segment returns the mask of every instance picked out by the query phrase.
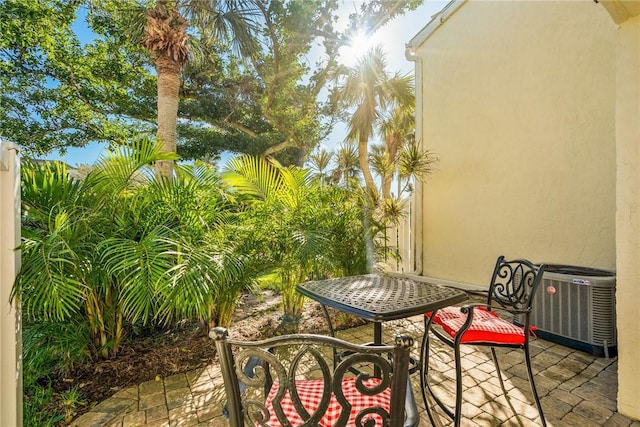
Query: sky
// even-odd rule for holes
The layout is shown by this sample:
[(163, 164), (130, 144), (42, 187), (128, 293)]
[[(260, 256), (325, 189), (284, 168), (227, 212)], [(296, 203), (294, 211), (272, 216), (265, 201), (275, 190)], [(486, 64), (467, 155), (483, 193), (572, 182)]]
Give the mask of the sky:
[[(412, 73), (414, 69), (414, 64), (405, 58), (405, 44), (419, 32), (430, 21), (431, 17), (442, 9), (449, 2), (438, 0), (425, 0), (423, 5), (414, 11), (399, 17), (388, 23), (372, 36), (360, 39), (355, 48), (350, 52), (344, 52), (346, 58), (351, 58), (359, 56), (375, 45), (380, 44), (386, 54), (388, 69), (391, 73)], [(58, 152), (53, 152), (46, 156), (47, 159), (61, 160), (72, 166), (83, 164), (94, 164), (105, 149), (105, 145), (92, 143), (82, 148), (68, 148), (64, 155)], [(334, 150), (346, 134), (346, 127), (342, 124), (338, 124), (327, 140), (322, 142), (322, 146), (329, 151)], [(91, 38), (91, 34), (81, 16), (74, 27), (81, 41), (88, 42)], [(357, 8), (361, 1), (353, 1), (345, 0), (341, 8), (346, 16)]]

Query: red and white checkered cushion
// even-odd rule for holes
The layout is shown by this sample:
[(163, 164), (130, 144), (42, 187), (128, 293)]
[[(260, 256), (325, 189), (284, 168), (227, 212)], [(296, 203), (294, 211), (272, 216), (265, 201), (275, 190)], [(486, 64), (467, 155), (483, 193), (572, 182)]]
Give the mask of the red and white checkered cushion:
[[(525, 338), (524, 333), (524, 329), (502, 319), (495, 312), (490, 311), (483, 307), (474, 308), (472, 324), (462, 337), (461, 343), (472, 343), (477, 342), (503, 344), (524, 344)], [(467, 314), (461, 312), (460, 307), (447, 307), (436, 312), (433, 322), (441, 326), (447, 334), (454, 338), (467, 319)], [(431, 313), (425, 314), (430, 317)]]
[[(388, 413), (390, 409), (390, 388), (388, 387), (376, 395), (370, 396), (361, 394), (355, 387), (355, 378), (345, 378), (342, 383), (345, 398), (352, 405), (349, 420), (347, 426), (355, 426), (355, 419), (358, 413), (367, 408), (378, 407), (382, 408)], [(320, 403), (323, 391), (323, 379), (296, 381), (296, 388), (301, 402), (310, 415), (314, 414)], [(332, 392), (327, 411), (321, 419), (319, 425), (325, 427), (334, 427), (343, 409)], [(293, 427), (303, 425), (303, 420), (297, 412), (287, 390), (281, 404), (284, 413)], [(269, 426), (274, 427), (281, 426), (273, 409), (273, 400), (280, 384), (275, 381), (268, 395), (265, 405), (270, 414)], [(380, 379), (372, 378), (363, 382), (367, 388), (371, 388), (380, 383)], [(383, 425), (378, 414), (371, 414), (376, 426)]]

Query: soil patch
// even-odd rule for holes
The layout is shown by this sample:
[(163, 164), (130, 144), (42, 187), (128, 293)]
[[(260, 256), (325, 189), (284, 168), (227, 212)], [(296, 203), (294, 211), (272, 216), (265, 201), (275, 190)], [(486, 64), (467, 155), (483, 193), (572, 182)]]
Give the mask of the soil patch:
[[(215, 362), (215, 345), (208, 335), (208, 328), (197, 322), (183, 322), (170, 329), (146, 330), (126, 341), (117, 357), (84, 365), (77, 366), (65, 375), (60, 374), (51, 378), (55, 392), (62, 393), (76, 386), (87, 404), (75, 409), (78, 415), (122, 389), (148, 381), (187, 372)], [(254, 340), (296, 331), (302, 333), (327, 333), (328, 328), (321, 305), (315, 302), (307, 302), (301, 319), (295, 325), (283, 320), (279, 295), (267, 290), (261, 296), (244, 295), (238, 305), (233, 322), (229, 330), (234, 339)], [(364, 324), (362, 320), (330, 309), (333, 325), (337, 330)]]

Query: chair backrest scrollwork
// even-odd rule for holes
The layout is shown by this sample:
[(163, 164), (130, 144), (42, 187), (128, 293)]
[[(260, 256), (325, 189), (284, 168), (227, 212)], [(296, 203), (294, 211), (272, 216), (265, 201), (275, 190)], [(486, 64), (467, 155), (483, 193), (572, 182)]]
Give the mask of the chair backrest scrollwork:
[[(227, 329), (213, 328), (209, 335), (215, 340), (225, 387), (230, 425), (234, 427), (249, 426), (288, 426), (292, 425), (313, 426), (331, 425), (382, 426), (399, 427), (403, 425), (410, 349), (414, 343), (411, 338), (403, 335), (396, 337), (394, 346), (362, 346), (331, 337), (306, 334), (287, 335), (254, 342), (246, 342), (229, 339)], [(334, 359), (334, 353), (343, 356)]]
[(488, 305), (505, 309), (513, 313), (525, 313), (530, 312), (534, 294), (539, 286), (543, 274), (545, 269), (545, 265), (536, 265), (527, 260), (522, 259), (512, 260), (507, 260), (502, 256), (498, 258), (492, 277), (489, 292)]

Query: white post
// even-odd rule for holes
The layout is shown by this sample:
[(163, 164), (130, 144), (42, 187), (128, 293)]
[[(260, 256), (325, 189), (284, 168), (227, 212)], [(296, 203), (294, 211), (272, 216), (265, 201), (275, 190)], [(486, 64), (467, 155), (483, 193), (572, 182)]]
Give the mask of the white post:
[[(423, 238), (424, 234), (423, 213), (423, 184), (421, 180), (415, 180), (411, 203), (410, 243), (409, 268), (406, 272), (421, 275), (425, 274), (424, 267), (424, 245)], [(407, 53), (407, 59), (415, 62), (415, 87), (416, 101), (415, 112), (416, 122), (415, 137), (421, 150), (426, 150), (425, 145), (423, 123), (423, 105), (424, 101), (423, 92), (423, 64), (421, 59), (415, 56), (415, 52), (408, 48)]]
[(17, 148), (11, 143), (0, 141), (0, 356), (0, 420), (3, 426), (14, 427), (19, 427), (23, 426), (22, 354), (20, 310), (18, 305), (9, 303), (10, 292), (20, 265), (20, 253), (17, 249), (20, 243), (20, 166)]
[(412, 261), (412, 242), (413, 240), (411, 235), (412, 231), (411, 225), (413, 210), (413, 196), (410, 196), (409, 201), (409, 211), (407, 217), (402, 218), (399, 229), (399, 244), (401, 251), (402, 261), (400, 267), (400, 272), (407, 273), (413, 273), (414, 271)]
[[(617, 197), (616, 208), (616, 268), (617, 272), (616, 299), (618, 342), (618, 390), (617, 403), (619, 412), (634, 419), (640, 419), (640, 406), (638, 396), (640, 392), (640, 367), (638, 363), (638, 355), (640, 348), (640, 332), (638, 328), (638, 302), (640, 298), (640, 173), (638, 166), (640, 159), (640, 125), (637, 118), (640, 113), (640, 22), (640, 7), (636, 7), (635, 16), (618, 23), (618, 38), (616, 72), (617, 97), (616, 104)], [(612, 5), (624, 6), (625, 2), (606, 2)]]

